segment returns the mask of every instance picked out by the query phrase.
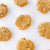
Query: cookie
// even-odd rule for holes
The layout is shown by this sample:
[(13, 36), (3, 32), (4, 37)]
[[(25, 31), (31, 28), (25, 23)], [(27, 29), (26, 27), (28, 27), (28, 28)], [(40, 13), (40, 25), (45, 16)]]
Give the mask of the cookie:
[(41, 23), (38, 27), (38, 31), (40, 35), (40, 36), (47, 37), (45, 38), (50, 39), (50, 22), (45, 22)]
[(18, 41), (16, 46), (17, 50), (34, 50), (34, 46), (35, 47), (32, 41), (28, 39), (23, 38), (19, 40)]
[(29, 26), (31, 25), (31, 17), (28, 15), (21, 15), (16, 19), (15, 24), (20, 30), (24, 30), (25, 29)]
[(50, 11), (50, 0), (37, 0), (37, 8), (40, 12), (44, 13), (48, 13), (46, 12)]
[(1, 27), (0, 30), (0, 41), (8, 41), (11, 37), (11, 33), (9, 29), (5, 27)]
[(0, 18), (5, 17), (3, 16), (7, 15), (8, 10), (7, 5), (3, 4), (0, 4)]
[(15, 4), (21, 7), (27, 5), (28, 1), (29, 0), (14, 0)]

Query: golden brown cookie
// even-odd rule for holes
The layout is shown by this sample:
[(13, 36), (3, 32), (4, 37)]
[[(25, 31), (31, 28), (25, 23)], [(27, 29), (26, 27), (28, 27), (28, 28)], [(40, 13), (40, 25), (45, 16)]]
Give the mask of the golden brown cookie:
[(11, 37), (11, 33), (9, 29), (5, 27), (1, 27), (0, 30), (0, 41), (8, 41)]
[(49, 11), (50, 11), (50, 0), (37, 0), (37, 8), (40, 12), (45, 13)]
[(23, 38), (19, 40), (18, 41), (16, 46), (17, 50), (34, 50), (34, 46), (35, 47), (32, 41), (28, 39)]
[(15, 4), (21, 7), (27, 5), (28, 1), (29, 0), (14, 0)]
[(19, 27), (20, 30), (24, 30), (25, 29), (29, 26), (31, 25), (31, 17), (28, 15), (21, 15), (16, 19), (15, 24), (18, 28)]
[(50, 22), (44, 22), (40, 24), (38, 28), (38, 33), (39, 31), (40, 36), (47, 37), (45, 38), (50, 39)]
[(3, 4), (0, 4), (0, 18), (5, 16), (6, 15), (7, 15), (8, 10), (7, 5)]

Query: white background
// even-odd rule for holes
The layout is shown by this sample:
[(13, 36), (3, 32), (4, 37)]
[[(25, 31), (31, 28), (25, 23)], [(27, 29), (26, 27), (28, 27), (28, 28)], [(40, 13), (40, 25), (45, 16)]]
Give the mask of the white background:
[[(38, 25), (42, 22), (44, 22), (49, 21), (50, 23), (50, 12), (48, 12), (45, 14), (43, 14), (37, 10), (37, 6), (36, 5), (37, 1), (35, 0), (28, 0), (28, 5), (27, 5), (23, 7), (19, 7), (12, 1), (14, 0), (0, 0), (0, 3), (3, 3), (7, 5), (8, 7), (8, 13), (5, 17), (1, 18), (0, 19), (0, 27), (3, 26), (4, 26), (10, 29), (10, 30), (12, 34), (12, 36), (10, 40), (6, 42), (7, 41), (3, 42), (1, 40), (0, 45), (0, 50), (16, 50), (16, 44), (19, 39), (24, 37), (33, 41), (35, 45), (35, 49), (33, 50), (46, 50), (50, 49), (50, 39), (47, 39), (44, 37), (39, 36), (38, 29)], [(30, 15), (32, 19), (32, 23), (30, 27), (29, 27), (25, 30), (20, 30), (15, 26), (15, 22), (16, 18), (21, 14), (29, 14)]]

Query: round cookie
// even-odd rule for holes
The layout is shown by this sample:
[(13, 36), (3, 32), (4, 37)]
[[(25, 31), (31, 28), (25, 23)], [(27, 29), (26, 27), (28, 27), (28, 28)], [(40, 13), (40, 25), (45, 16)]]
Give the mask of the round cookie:
[(50, 39), (50, 22), (45, 22), (41, 23), (38, 27), (38, 31), (40, 35), (40, 36), (47, 37), (45, 38)]
[(26, 0), (14, 0), (15, 4), (21, 7), (27, 5), (28, 1)]
[(9, 29), (5, 27), (1, 27), (0, 30), (0, 41), (8, 41), (11, 37), (11, 33)]
[(18, 28), (19, 27), (20, 30), (24, 30), (25, 29), (29, 26), (31, 25), (31, 17), (28, 15), (21, 15), (16, 19), (15, 24)]
[(45, 13), (49, 11), (50, 11), (50, 0), (37, 0), (37, 8), (40, 12)]
[(35, 47), (32, 41), (28, 39), (23, 38), (19, 40), (18, 41), (16, 46), (17, 50), (34, 50), (34, 46)]
[(3, 16), (7, 15), (8, 10), (7, 5), (3, 4), (0, 4), (0, 18), (5, 17)]

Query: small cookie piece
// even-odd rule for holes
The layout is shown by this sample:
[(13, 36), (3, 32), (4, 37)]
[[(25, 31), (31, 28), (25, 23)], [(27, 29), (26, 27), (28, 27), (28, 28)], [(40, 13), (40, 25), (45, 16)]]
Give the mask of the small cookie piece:
[(50, 0), (37, 0), (37, 8), (40, 12), (45, 13), (49, 11), (50, 11)]
[(41, 23), (38, 27), (38, 31), (40, 35), (40, 36), (47, 37), (45, 38), (50, 39), (50, 22), (45, 22)]
[(28, 1), (26, 0), (14, 0), (15, 4), (21, 7), (27, 5)]
[(9, 29), (5, 27), (1, 27), (0, 30), (0, 41), (8, 41), (11, 37), (11, 33)]
[(28, 15), (20, 15), (16, 20), (15, 24), (18, 28), (19, 27), (20, 30), (24, 30), (25, 29), (29, 26), (31, 25), (31, 17)]
[(3, 4), (0, 4), (0, 18), (5, 16), (7, 14), (8, 10), (7, 5)]
[(34, 46), (35, 47), (32, 41), (28, 39), (23, 38), (19, 40), (18, 41), (16, 46), (17, 50), (34, 50)]

